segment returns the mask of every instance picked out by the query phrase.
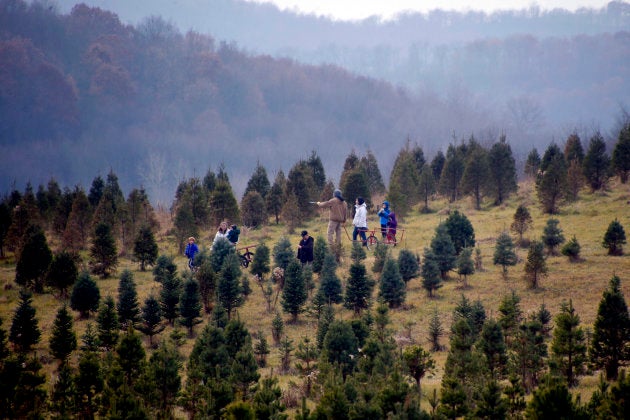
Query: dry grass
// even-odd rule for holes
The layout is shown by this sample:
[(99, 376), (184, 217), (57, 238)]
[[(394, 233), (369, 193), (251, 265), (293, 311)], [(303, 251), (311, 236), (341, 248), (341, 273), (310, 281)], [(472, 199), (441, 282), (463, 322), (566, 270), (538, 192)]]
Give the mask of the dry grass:
[[(543, 302), (555, 316), (562, 301), (571, 299), (584, 327), (592, 327), (601, 295), (613, 274), (620, 276), (623, 293), (630, 297), (630, 247), (626, 256), (610, 257), (601, 245), (603, 235), (610, 222), (617, 218), (630, 234), (630, 185), (614, 184), (609, 192), (592, 194), (584, 190), (578, 202), (563, 207), (561, 214), (555, 216), (567, 240), (575, 235), (581, 245), (583, 262), (571, 263), (563, 256), (549, 257), (548, 262), (549, 273), (538, 290), (529, 290), (523, 278), (523, 261), (527, 251), (519, 248), (520, 264), (510, 268), (508, 281), (503, 280), (500, 268), (492, 264), (495, 241), (501, 231), (509, 228), (518, 204), (528, 205), (535, 225), (524, 235), (531, 239), (539, 238), (549, 216), (541, 213), (531, 183), (520, 184), (519, 192), (500, 208), (488, 206), (477, 212), (468, 198), (452, 204), (441, 200), (430, 202), (432, 213), (421, 214), (416, 210), (398, 223), (404, 230), (401, 243), (390, 251), (395, 258), (402, 247), (420, 255), (430, 243), (437, 225), (446, 218), (449, 209), (457, 208), (467, 216), (473, 225), (483, 259), (484, 270), (468, 277), (468, 288), (462, 289), (454, 273), (432, 300), (428, 298), (419, 278), (409, 281), (405, 308), (391, 311), (392, 328), (402, 344), (411, 341), (427, 347), (428, 324), (435, 307), (439, 312), (447, 332), (450, 325), (451, 313), (463, 294), (470, 300), (482, 302), (489, 317), (496, 317), (498, 307), (503, 297), (514, 290), (521, 298), (521, 307), (525, 313), (538, 309)], [(265, 300), (255, 281), (249, 280), (253, 292), (237, 313), (253, 335), (262, 332), (272, 347), (267, 368), (261, 370), (261, 375), (277, 374), (280, 363), (278, 349), (274, 347), (271, 332), (272, 314), (267, 313)], [(4, 322), (3, 327), (8, 330), (17, 300), (17, 287), (13, 284), (15, 263), (8, 258), (0, 264), (0, 284), (10, 286), (0, 291), (0, 316)], [(36, 350), (39, 355), (46, 354), (51, 326), (61, 302), (49, 294), (35, 296), (35, 305), (43, 337)], [(271, 249), (281, 236), (287, 235), (296, 246), (299, 238), (295, 233), (289, 235), (282, 226), (270, 225), (258, 230), (241, 229), (241, 246), (265, 242)], [(118, 269), (133, 269), (140, 301), (150, 294), (159, 294), (159, 285), (153, 282), (150, 272), (140, 272), (137, 264), (123, 258)], [(304, 336), (316, 337), (316, 320), (303, 314), (297, 323), (291, 325), (285, 316), (285, 331), (296, 347)], [(174, 256), (181, 272), (186, 269), (186, 262), (167, 235), (171, 218), (164, 212), (160, 217), (162, 228), (158, 236), (161, 253)], [(439, 387), (446, 355), (446, 351), (434, 354), (438, 367), (435, 375), (423, 379), (423, 390), (427, 393)], [(326, 217), (322, 215), (295, 230), (307, 229), (313, 237), (326, 236)], [(98, 280), (102, 296), (117, 296), (118, 278)], [(595, 376), (583, 379), (576, 392), (582, 394), (582, 400), (587, 402), (597, 382)], [(302, 382), (298, 375), (286, 374), (279, 376), (281, 386), (286, 387), (290, 381)], [(198, 241), (202, 248), (210, 246), (214, 232), (205, 232)], [(345, 283), (349, 261), (344, 257), (338, 273)], [(181, 348), (183, 355), (189, 353), (195, 340), (191, 336)], [(87, 321), (76, 319), (75, 328), (80, 336), (83, 332)], [(337, 317), (347, 319), (352, 316), (351, 312), (337, 307)], [(369, 214), (370, 227), (378, 226), (377, 216)], [(374, 261), (371, 252), (366, 262), (369, 271)], [(46, 367), (51, 375), (56, 365), (50, 362)], [(344, 237), (344, 246), (347, 254), (350, 242)], [(173, 331), (168, 327), (162, 334), (164, 338)], [(201, 325), (196, 327), (197, 333), (203, 329)], [(209, 317), (204, 314), (204, 325)]]

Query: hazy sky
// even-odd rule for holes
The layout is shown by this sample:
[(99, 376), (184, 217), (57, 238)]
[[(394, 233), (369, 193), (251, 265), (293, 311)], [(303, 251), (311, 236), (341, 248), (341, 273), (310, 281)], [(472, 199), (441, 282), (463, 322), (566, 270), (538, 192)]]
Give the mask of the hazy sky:
[(582, 7), (598, 9), (604, 7), (611, 0), (548, 0), (536, 2), (529, 0), (451, 0), (447, 1), (433, 0), (247, 0), (262, 3), (267, 2), (274, 3), (282, 9), (289, 9), (300, 12), (317, 14), (343, 20), (355, 20), (377, 15), (389, 18), (399, 12), (407, 10), (425, 12), (436, 9), (465, 11), (470, 10), (480, 10), (488, 12), (511, 9), (525, 9), (535, 4), (543, 10), (558, 8), (574, 11)]

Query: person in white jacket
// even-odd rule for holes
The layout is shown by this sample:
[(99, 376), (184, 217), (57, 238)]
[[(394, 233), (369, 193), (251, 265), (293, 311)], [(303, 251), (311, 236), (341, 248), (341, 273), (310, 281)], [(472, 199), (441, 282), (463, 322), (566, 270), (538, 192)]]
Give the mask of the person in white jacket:
[(367, 246), (366, 232), (368, 228), (367, 223), (367, 210), (366, 205), (362, 197), (358, 197), (355, 202), (355, 215), (353, 221), (354, 230), (353, 231), (353, 241), (357, 241), (357, 236), (360, 236), (363, 244), (363, 246)]

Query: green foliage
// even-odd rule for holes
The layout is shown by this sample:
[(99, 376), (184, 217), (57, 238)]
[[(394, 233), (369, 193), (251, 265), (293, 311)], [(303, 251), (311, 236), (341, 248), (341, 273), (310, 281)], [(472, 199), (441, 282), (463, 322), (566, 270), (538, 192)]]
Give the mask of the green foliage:
[(433, 312), (429, 321), (428, 330), (428, 339), (431, 344), (431, 351), (436, 352), (441, 351), (443, 347), (440, 343), (440, 339), (444, 334), (444, 329), (439, 314), (437, 307), (435, 307)]
[(269, 215), (275, 215), (276, 224), (280, 223), (279, 222), (279, 217), (282, 206), (284, 201), (283, 198), (285, 194), (286, 186), (286, 180), (283, 171), (279, 170), (277, 174), (273, 184), (269, 192), (266, 197), (266, 208)]
[(608, 255), (614, 255), (618, 256), (623, 254), (623, 246), (626, 242), (625, 230), (619, 221), (616, 219), (610, 223), (606, 231), (603, 239), (602, 246), (608, 250)]
[(611, 159), (606, 153), (606, 144), (601, 134), (598, 132), (591, 137), (586, 155), (582, 164), (583, 173), (592, 191), (596, 191), (605, 188), (611, 175)]
[(580, 255), (581, 247), (579, 243), (574, 235), (569, 241), (565, 243), (561, 249), (561, 254), (568, 257), (570, 261), (574, 262), (580, 260)]
[(225, 309), (230, 320), (234, 309), (242, 304), (242, 289), (240, 283), (241, 274), (239, 261), (235, 253), (231, 253), (226, 258), (222, 268), (219, 274), (217, 285), (217, 299)]
[(566, 301), (561, 304), (560, 311), (556, 316), (555, 321), (555, 327), (553, 331), (553, 339), (550, 347), (552, 355), (550, 364), (553, 372), (555, 371), (563, 377), (569, 387), (577, 385), (578, 381), (578, 377), (584, 374), (587, 360), (587, 350), (584, 331), (580, 326), (580, 320), (573, 306), (572, 300), (569, 300), (568, 305)]
[(140, 310), (135, 282), (131, 271), (127, 269), (122, 272), (119, 283), (118, 290), (118, 300), (117, 305), (118, 319), (123, 330), (127, 325), (134, 327), (139, 321), (141, 309)]
[(282, 298), (281, 302), (284, 312), (291, 314), (293, 322), (296, 322), (299, 314), (302, 311), (307, 299), (307, 292), (304, 281), (301, 265), (297, 260), (293, 260), (289, 264), (285, 272), (285, 277), (284, 286), (282, 292)]
[(119, 344), (116, 349), (117, 361), (120, 366), (128, 384), (132, 384), (143, 372), (146, 354), (139, 336), (135, 332), (132, 328), (129, 328), (121, 339)]
[(67, 297), (69, 287), (73, 285), (77, 280), (79, 274), (77, 264), (74, 256), (67, 252), (62, 251), (59, 253), (54, 255), (47, 274), (46, 277), (46, 284), (51, 287), (55, 288), (59, 293), (61, 297)]
[(420, 273), (419, 256), (413, 254), (410, 250), (406, 249), (401, 249), (397, 261), (401, 276), (405, 284), (412, 279), (418, 277)]
[(345, 377), (353, 371), (355, 365), (358, 349), (358, 344), (357, 339), (350, 324), (343, 321), (332, 321), (328, 327), (322, 346), (322, 357), (334, 366), (338, 366)]
[(405, 283), (401, 275), (397, 262), (392, 258), (386, 260), (383, 271), (381, 275), (380, 282), (379, 297), (388, 304), (390, 308), (396, 308), (401, 306), (405, 302), (406, 292)]
[(431, 196), (436, 192), (436, 187), (437, 183), (434, 176), (431, 167), (425, 164), (420, 175), (418, 187), (420, 192), (419, 199), (424, 203), (421, 212), (426, 213), (430, 212), (428, 201)]
[(274, 259), (275, 267), (281, 267), (284, 271), (288, 267), (289, 263), (295, 259), (295, 255), (291, 247), (291, 242), (286, 236), (282, 236), (276, 244), (273, 249), (273, 255)]
[(327, 241), (321, 236), (316, 237), (314, 242), (313, 257), (313, 261), (312, 265), (313, 273), (321, 273), (325, 257), (329, 252)]
[(15, 273), (15, 282), (19, 285), (23, 286), (37, 293), (43, 292), (44, 280), (49, 267), (53, 258), (51, 250), (48, 246), (44, 232), (39, 226), (33, 225), (28, 228), (25, 234), (25, 242), (17, 258)]
[[(370, 304), (370, 299), (374, 285), (374, 282), (368, 277), (365, 265), (359, 260), (352, 263), (349, 269), (349, 276), (346, 283), (346, 288), (344, 298), (344, 306), (348, 309), (352, 310), (355, 314), (359, 315), (361, 311), (369, 308)], [(358, 250), (363, 247), (357, 246)]]
[(189, 336), (193, 336), (193, 327), (203, 321), (200, 319), (202, 306), (200, 299), (199, 284), (194, 278), (188, 278), (184, 283), (179, 309), (181, 319), (180, 323), (188, 329)]
[(477, 347), (484, 355), (486, 365), (492, 377), (497, 380), (503, 378), (506, 371), (506, 367), (508, 359), (507, 349), (501, 325), (493, 319), (488, 319), (483, 325), (479, 339), (477, 343)]
[(114, 300), (112, 296), (107, 296), (104, 301), (100, 306), (97, 316), (98, 341), (101, 346), (108, 350), (114, 349), (118, 342), (120, 325), (116, 309)]
[(293, 195), (295, 197), (300, 220), (310, 217), (315, 211), (313, 205), (309, 203), (317, 196), (317, 188), (313, 176), (313, 171), (303, 159), (294, 165), (288, 172), (286, 186), (286, 197)]
[(213, 243), (211, 252), (210, 257), (210, 261), (212, 268), (214, 272), (218, 273), (222, 270), (224, 263), (226, 259), (229, 255), (235, 255), (235, 250), (233, 245), (225, 238), (217, 238)]
[(374, 249), (374, 262), (372, 268), (372, 272), (377, 273), (382, 273), (384, 265), (388, 257), (389, 250), (389, 246), (379, 241)]
[(32, 305), (33, 302), (31, 293), (22, 289), (19, 294), (19, 302), (13, 316), (9, 336), (9, 341), (13, 344), (16, 351), (20, 354), (25, 354), (29, 352), (33, 346), (40, 341), (41, 333), (36, 316), (36, 310)]
[(180, 297), (182, 285), (180, 278), (174, 275), (167, 275), (162, 281), (162, 288), (160, 292), (160, 304), (164, 318), (172, 325), (174, 324), (174, 320), (178, 317)]
[(371, 150), (368, 150), (365, 156), (361, 158), (360, 163), (364, 170), (366, 175), (371, 197), (372, 195), (385, 193), (385, 185), (384, 185), (380, 169), (379, 169), (377, 160)]
[(118, 261), (117, 251), (114, 238), (112, 235), (110, 225), (103, 223), (96, 225), (92, 246), (90, 250), (90, 262), (92, 273), (99, 275), (103, 278), (107, 278), (116, 268)]
[(94, 279), (89, 274), (87, 271), (83, 271), (79, 276), (77, 282), (74, 284), (70, 300), (70, 306), (72, 309), (80, 312), (82, 318), (88, 318), (90, 312), (97, 312), (100, 299), (100, 291)]
[(282, 318), (279, 313), (276, 313), (272, 321), (272, 337), (274, 341), (275, 344), (279, 344), (281, 339), (284, 335), (284, 322)]
[(559, 228), (559, 220), (554, 218), (548, 219), (543, 231), (543, 234), (541, 239), (546, 248), (549, 255), (557, 255), (557, 247), (566, 241), (562, 233), (562, 229)]
[(336, 273), (337, 266), (333, 255), (327, 254), (325, 257), (321, 273), (320, 274), (320, 286), (317, 293), (323, 301), (328, 304), (332, 304), (341, 303), (343, 299), (342, 296), (342, 287), (341, 282)]
[(396, 208), (396, 212), (399, 217), (404, 217), (418, 201), (419, 198), (417, 186), (419, 182), (423, 161), (418, 168), (416, 161), (416, 157), (414, 153), (414, 149), (419, 149), (421, 154), (421, 150), (417, 144), (412, 150), (408, 140), (405, 147), (399, 151), (394, 163), (390, 176), (389, 188), (387, 197), (391, 203), (395, 203)]
[(514, 245), (510, 236), (507, 232), (503, 231), (499, 236), (496, 243), (493, 259), (493, 263), (496, 265), (501, 265), (504, 279), (507, 279), (508, 273), (508, 266), (513, 266), (517, 264), (518, 259), (514, 249)]
[(340, 184), (340, 188), (342, 192), (342, 196), (350, 203), (354, 203), (357, 197), (362, 197), (365, 201), (366, 204), (369, 208), (371, 201), (371, 195), (369, 186), (367, 176), (363, 168), (359, 166), (347, 173), (344, 180), (344, 184)]
[(474, 247), (475, 243), (475, 238), (474, 229), (469, 219), (457, 210), (453, 210), (449, 215), (443, 224), (444, 224), (453, 244), (457, 256), (465, 247)]
[(543, 254), (543, 243), (538, 241), (533, 241), (530, 245), (524, 269), (525, 273), (525, 278), (530, 288), (534, 289), (538, 288), (541, 278), (546, 276), (548, 270), (545, 258)]
[(455, 264), (457, 269), (458, 275), (464, 277), (463, 284), (464, 288), (468, 287), (467, 282), (467, 276), (474, 274), (475, 270), (474, 263), (472, 259), (472, 248), (468, 247), (463, 249), (457, 259)]
[(534, 392), (531, 400), (527, 406), (526, 414), (527, 418), (548, 418), (584, 420), (588, 418), (579, 405), (578, 401), (574, 402), (571, 394), (566, 384), (559, 381), (550, 380), (549, 382), (542, 385)]
[(541, 163), (541, 159), (539, 154), (536, 148), (533, 148), (529, 153), (526, 160), (525, 165), (524, 171), (526, 175), (533, 178), (537, 176), (539, 168)]
[(66, 361), (70, 355), (77, 347), (77, 339), (76, 334), (73, 329), (73, 319), (66, 306), (64, 304), (58, 311), (53, 324), (52, 332), (49, 343), (51, 354), (62, 363)]
[(488, 159), (490, 163), (489, 168), (490, 174), (489, 193), (494, 199), (496, 205), (502, 204), (508, 197), (512, 193), (517, 191), (517, 177), (515, 160), (510, 145), (507, 143), (505, 135), (502, 135), (499, 142), (493, 144), (488, 153)]
[(463, 193), (471, 195), (474, 201), (476, 210), (480, 210), (483, 196), (483, 194), (487, 188), (490, 174), (490, 168), (488, 158), (488, 153), (485, 149), (475, 142), (469, 151), (465, 160), (465, 168), (460, 182)]
[(421, 389), (421, 379), (428, 373), (432, 373), (436, 367), (435, 362), (430, 353), (425, 350), (419, 345), (412, 345), (405, 348), (402, 355), (405, 365), (409, 374), (416, 382), (418, 389), (418, 394), (422, 396)]
[(154, 336), (164, 330), (165, 325), (162, 325), (162, 314), (159, 302), (155, 296), (151, 295), (145, 299), (142, 311), (141, 323), (138, 327), (139, 330), (149, 337), (149, 342), (151, 346), (153, 343), (153, 336)]
[(163, 282), (163, 279), (169, 276), (175, 276), (177, 271), (177, 267), (174, 262), (174, 258), (164, 255), (160, 255), (157, 259), (152, 272), (153, 274), (153, 278), (156, 282), (161, 283)]
[(209, 207), (211, 220), (217, 225), (224, 220), (229, 220), (236, 223), (240, 220), (240, 212), (238, 204), (229, 181), (223, 180), (218, 180), (214, 190), (212, 192), (209, 200), (210, 204)]
[[(442, 279), (446, 279), (448, 273), (454, 266), (457, 254), (453, 241), (449, 233), (448, 226), (444, 223), (440, 223), (436, 229), (435, 234), (431, 241), (431, 252), (429, 256), (438, 266)], [(425, 259), (427, 258), (427, 254), (425, 250)]]
[(141, 271), (145, 271), (145, 266), (154, 264), (158, 256), (158, 246), (154, 236), (153, 232), (149, 226), (145, 225), (140, 228), (134, 243), (134, 256), (140, 263), (140, 267)]
[(552, 143), (547, 149), (541, 162), (539, 175), (537, 175), (536, 186), (537, 195), (544, 212), (550, 214), (554, 214), (558, 213), (561, 202), (565, 196), (567, 189), (567, 166), (563, 155), (557, 145)]
[(434, 254), (429, 248), (425, 248), (421, 271), (421, 274), (423, 278), (422, 287), (427, 291), (430, 298), (434, 297), (434, 292), (438, 289), (442, 287), (442, 279), (439, 266)]
[(463, 142), (460, 146), (455, 146), (451, 143), (447, 149), (446, 158), (440, 176), (439, 175), (438, 191), (446, 197), (451, 202), (453, 202), (460, 198), (460, 183), (464, 170), (466, 150), (466, 146)]
[(256, 228), (267, 223), (267, 212), (264, 198), (258, 191), (248, 191), (242, 199), (240, 207), (242, 222), (244, 226)]
[(618, 140), (613, 150), (611, 163), (614, 171), (619, 177), (621, 182), (625, 184), (627, 182), (630, 171), (630, 122), (627, 122), (621, 129), (618, 136)]
[(519, 244), (523, 244), (523, 235), (526, 231), (530, 229), (533, 223), (533, 220), (529, 211), (527, 207), (521, 204), (518, 207), (514, 215), (512, 224), (510, 226), (511, 231), (519, 235)]
[(596, 368), (604, 368), (607, 380), (613, 380), (617, 378), (619, 366), (630, 360), (630, 354), (628, 347), (630, 340), (630, 318), (626, 302), (620, 286), (620, 279), (615, 275), (610, 280), (608, 289), (604, 291), (598, 307), (597, 314), (593, 327), (593, 334), (589, 351), (591, 361)]

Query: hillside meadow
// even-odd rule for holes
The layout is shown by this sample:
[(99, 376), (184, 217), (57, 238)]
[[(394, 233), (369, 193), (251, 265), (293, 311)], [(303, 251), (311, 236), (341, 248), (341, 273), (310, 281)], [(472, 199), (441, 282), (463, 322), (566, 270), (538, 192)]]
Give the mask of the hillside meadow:
[[(488, 202), (478, 212), (469, 197), (450, 204), (444, 200), (430, 201), (431, 213), (421, 214), (416, 207), (405, 219), (399, 219), (399, 244), (388, 252), (396, 258), (400, 249), (406, 248), (421, 256), (425, 247), (429, 245), (438, 224), (446, 218), (449, 210), (457, 209), (468, 217), (474, 227), (477, 244), (481, 251), (483, 269), (468, 277), (466, 289), (454, 271), (432, 300), (422, 286), (420, 276), (408, 283), (405, 303), (402, 308), (390, 310), (391, 328), (400, 347), (416, 342), (428, 349), (428, 327), (431, 316), (437, 308), (445, 333), (440, 342), (447, 347), (444, 351), (432, 354), (437, 363), (437, 370), (423, 379), (423, 392), (427, 394), (439, 388), (448, 348), (448, 334), (453, 310), (464, 294), (471, 301), (481, 301), (489, 318), (495, 317), (502, 298), (513, 291), (521, 298), (521, 308), (525, 314), (537, 310), (543, 302), (555, 318), (562, 302), (571, 299), (584, 329), (591, 330), (602, 294), (614, 273), (620, 277), (622, 290), (627, 300), (630, 295), (630, 244), (626, 247), (624, 256), (608, 256), (602, 245), (602, 238), (610, 222), (617, 218), (626, 230), (626, 235), (630, 234), (630, 186), (614, 180), (607, 191), (594, 193), (583, 189), (578, 201), (564, 205), (556, 217), (567, 241), (575, 236), (581, 246), (582, 262), (572, 263), (564, 255), (551, 256), (547, 258), (548, 274), (536, 290), (529, 289), (523, 277), (527, 249), (518, 248), (519, 264), (509, 268), (509, 279), (503, 280), (500, 266), (493, 266), (492, 261), (496, 239), (500, 232), (509, 228), (518, 205), (523, 204), (527, 206), (534, 221), (532, 228), (525, 233), (524, 238), (539, 239), (550, 215), (541, 213), (532, 181), (521, 181), (518, 191), (503, 206), (495, 207)], [(292, 383), (301, 384), (303, 380), (296, 371), (279, 375), (280, 357), (279, 349), (272, 344), (271, 325), (274, 314), (267, 312), (265, 300), (256, 282), (250, 278), (251, 293), (237, 314), (246, 324), (255, 341), (263, 333), (271, 347), (267, 368), (260, 370), (261, 375), (277, 375), (285, 392), (291, 393)], [(271, 224), (256, 230), (242, 228), (239, 246), (266, 243), (271, 250), (281, 236), (289, 236), (295, 251), (299, 240), (298, 232), (305, 228), (317, 240), (324, 239), (327, 226), (327, 213), (323, 213), (305, 225), (297, 227), (294, 232), (288, 232), (284, 226)], [(42, 337), (35, 350), (44, 363), (50, 385), (57, 364), (48, 355), (48, 343), (52, 324), (58, 308), (63, 302), (48, 293), (33, 296)], [(18, 298), (18, 288), (13, 281), (15, 276), (15, 263), (10, 254), (0, 265), (0, 316), (5, 330), (9, 330)], [(124, 257), (119, 260), (118, 273), (127, 268), (133, 271), (140, 303), (150, 294), (159, 295), (160, 284), (154, 282), (150, 270), (141, 273), (137, 264)], [(293, 325), (288, 315), (284, 315), (285, 331), (295, 348), (304, 337), (316, 338), (317, 320), (305, 312)], [(172, 224), (168, 213), (160, 213), (161, 228), (157, 237), (161, 254), (173, 255), (181, 273), (187, 269), (185, 256), (177, 254), (177, 245), (168, 234)], [(590, 376), (582, 378), (579, 387), (573, 391), (581, 394), (583, 403), (588, 401), (597, 383), (599, 372), (594, 372)], [(349, 264), (350, 237), (343, 235), (344, 253), (337, 273), (345, 286)], [(118, 276), (97, 280), (102, 297), (110, 295), (117, 297)], [(189, 337), (180, 329), (184, 336), (180, 350), (185, 357), (191, 351), (196, 335)], [(75, 312), (75, 330), (80, 338), (88, 322), (96, 323), (93, 315), (89, 321), (81, 320)], [(215, 231), (207, 231), (197, 240), (202, 249), (210, 246)], [(353, 313), (336, 304), (336, 318), (351, 319)], [(371, 270), (374, 260), (373, 251), (369, 251), (365, 263), (371, 276), (379, 279)], [(370, 230), (378, 226), (378, 218), (373, 210), (368, 217)], [(153, 340), (158, 341), (171, 335), (173, 328), (169, 327)], [(195, 333), (199, 333), (210, 317), (204, 313), (203, 323), (195, 327)], [(53, 242), (49, 246), (55, 251), (60, 244)], [(351, 235), (351, 222), (346, 231)], [(279, 301), (275, 309), (282, 311)], [(423, 408), (429, 404), (423, 399)], [(376, 285), (374, 295), (379, 293)]]

